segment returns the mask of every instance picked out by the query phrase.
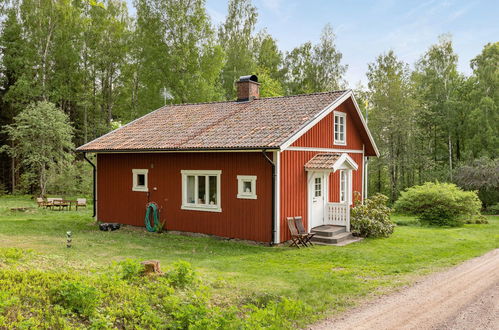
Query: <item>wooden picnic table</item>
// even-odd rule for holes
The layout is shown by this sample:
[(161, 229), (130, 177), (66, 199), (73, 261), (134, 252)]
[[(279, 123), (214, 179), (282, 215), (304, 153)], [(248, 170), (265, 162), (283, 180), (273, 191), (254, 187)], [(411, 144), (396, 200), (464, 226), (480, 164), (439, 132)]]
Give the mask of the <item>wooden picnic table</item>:
[(77, 202), (76, 200), (67, 200), (61, 199), (63, 200), (54, 200), (53, 203), (54, 208), (55, 206), (59, 207), (59, 210), (64, 209), (65, 207), (69, 209), (67, 210), (71, 210), (71, 206), (74, 205), (76, 206)]

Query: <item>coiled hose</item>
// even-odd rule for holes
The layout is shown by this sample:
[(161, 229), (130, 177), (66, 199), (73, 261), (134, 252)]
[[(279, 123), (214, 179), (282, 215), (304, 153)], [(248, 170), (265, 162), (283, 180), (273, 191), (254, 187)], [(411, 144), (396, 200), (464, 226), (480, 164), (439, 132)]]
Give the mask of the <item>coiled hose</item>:
[[(146, 229), (150, 232), (154, 232), (159, 228), (159, 224), (158, 207), (156, 203), (152, 202), (148, 204), (147, 204), (146, 208), (145, 223)], [(151, 225), (150, 216), (152, 210), (153, 215), (154, 225)]]

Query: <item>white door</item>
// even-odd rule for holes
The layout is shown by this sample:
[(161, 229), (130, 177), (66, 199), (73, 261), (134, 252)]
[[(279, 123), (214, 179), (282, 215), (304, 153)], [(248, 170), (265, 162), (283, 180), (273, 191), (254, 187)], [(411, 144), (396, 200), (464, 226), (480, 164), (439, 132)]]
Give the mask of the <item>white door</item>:
[(326, 184), (323, 173), (314, 173), (310, 181), (309, 186), (309, 192), (311, 195), (309, 200), (311, 200), (311, 210), (310, 229), (324, 224), (324, 215), (325, 188)]

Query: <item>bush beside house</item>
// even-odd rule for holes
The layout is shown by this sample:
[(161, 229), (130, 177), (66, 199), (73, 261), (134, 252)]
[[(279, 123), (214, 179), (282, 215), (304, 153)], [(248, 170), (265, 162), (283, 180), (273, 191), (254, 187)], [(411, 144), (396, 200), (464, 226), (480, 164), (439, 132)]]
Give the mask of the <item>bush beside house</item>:
[(402, 213), (416, 215), (422, 224), (441, 226), (457, 226), (461, 225), (480, 214), (481, 202), (476, 191), (464, 191), (454, 184), (447, 183), (431, 182), (427, 182), (422, 185), (414, 186), (401, 193), (401, 197), (396, 202), (394, 206), (396, 211)]
[(388, 197), (381, 194), (377, 194), (365, 200), (364, 204), (356, 205), (351, 211), (351, 231), (355, 236), (368, 237), (389, 237), (393, 232), (395, 225), (390, 219), (390, 215), (393, 210), (387, 206)]

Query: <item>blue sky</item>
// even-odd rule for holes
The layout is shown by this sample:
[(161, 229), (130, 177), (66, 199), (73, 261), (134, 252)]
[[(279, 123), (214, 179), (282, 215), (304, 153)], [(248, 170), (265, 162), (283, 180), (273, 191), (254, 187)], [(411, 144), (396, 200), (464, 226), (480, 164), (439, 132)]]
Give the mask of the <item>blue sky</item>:
[[(423, 0), (419, 1), (399, 0), (375, 0), (371, 1), (351, 0), (335, 1), (319, 0), (252, 0), (259, 12), (258, 30), (265, 28), (277, 39), (279, 47), (283, 50), (290, 50), (294, 47), (307, 41), (317, 42), (323, 26), (328, 23), (332, 25), (337, 37), (337, 47), (343, 54), (343, 63), (350, 65), (345, 78), (351, 87), (355, 87), (359, 81), (366, 83), (365, 75), (368, 63), (373, 62), (378, 55), (391, 49), (403, 60), (412, 65), (430, 46), (438, 41), (438, 36), (445, 33), (451, 33), (456, 53), (459, 55), (459, 70), (466, 74), (470, 73), (469, 61), (478, 54), (486, 43), (499, 41), (499, 0), (442, 0)], [(225, 17), (227, 10), (227, 0), (206, 0), (207, 9), (215, 24), (219, 24)]]

